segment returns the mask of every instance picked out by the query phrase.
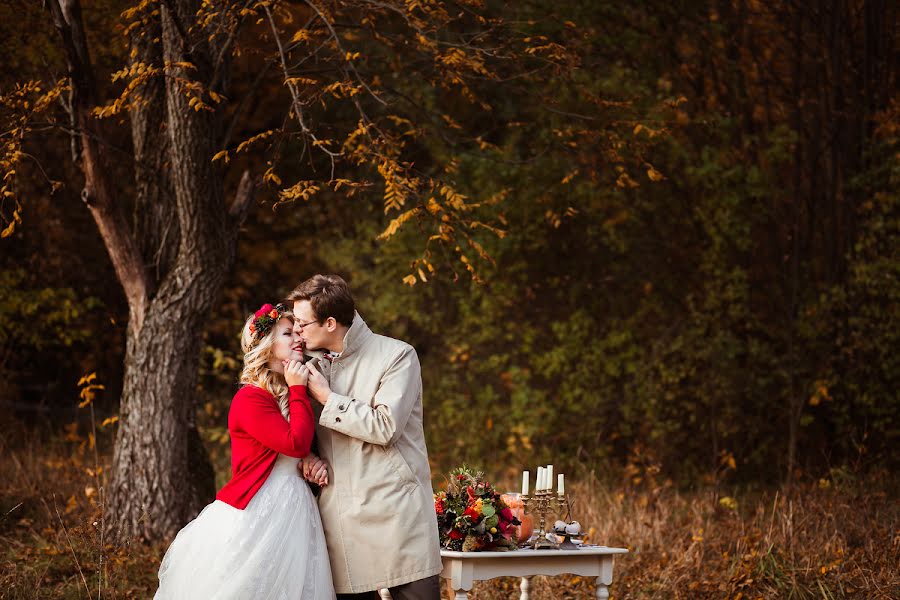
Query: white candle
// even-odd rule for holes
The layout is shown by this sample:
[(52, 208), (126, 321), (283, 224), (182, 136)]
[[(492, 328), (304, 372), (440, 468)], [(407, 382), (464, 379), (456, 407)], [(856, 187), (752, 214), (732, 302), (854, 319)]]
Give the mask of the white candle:
[(535, 492), (539, 492), (543, 490), (544, 471), (544, 467), (539, 466), (537, 472), (535, 488)]
[(526, 470), (527, 471), (523, 471), (522, 486), (522, 495), (527, 496), (529, 492), (529, 484), (530, 472)]
[(546, 473), (546, 488), (552, 491), (553, 481), (553, 465), (548, 463)]
[(565, 492), (564, 481), (564, 474), (560, 473), (559, 475), (558, 473), (558, 482), (557, 486), (558, 488), (557, 492), (559, 496), (564, 496)]

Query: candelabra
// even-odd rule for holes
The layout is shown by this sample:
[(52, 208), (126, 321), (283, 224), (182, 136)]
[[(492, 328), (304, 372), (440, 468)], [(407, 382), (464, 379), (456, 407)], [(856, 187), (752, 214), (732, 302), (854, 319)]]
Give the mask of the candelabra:
[[(540, 490), (530, 496), (526, 495), (522, 496), (523, 505), (526, 511), (539, 516), (539, 532), (536, 539), (532, 536), (526, 543), (536, 550), (543, 549), (560, 549), (560, 544), (547, 539), (546, 522), (546, 516), (549, 510), (559, 515), (565, 509), (566, 521), (570, 518), (570, 507), (568, 495), (558, 495), (549, 490)], [(562, 547), (574, 546), (567, 535)]]

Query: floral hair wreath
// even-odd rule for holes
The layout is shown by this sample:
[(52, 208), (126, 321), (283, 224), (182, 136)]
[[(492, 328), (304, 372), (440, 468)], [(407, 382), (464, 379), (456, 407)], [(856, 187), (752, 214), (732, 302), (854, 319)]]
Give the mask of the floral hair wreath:
[(283, 304), (278, 304), (274, 306), (266, 302), (260, 309), (256, 311), (254, 318), (249, 327), (250, 332), (256, 342), (266, 335), (283, 315), (287, 311), (287, 307)]

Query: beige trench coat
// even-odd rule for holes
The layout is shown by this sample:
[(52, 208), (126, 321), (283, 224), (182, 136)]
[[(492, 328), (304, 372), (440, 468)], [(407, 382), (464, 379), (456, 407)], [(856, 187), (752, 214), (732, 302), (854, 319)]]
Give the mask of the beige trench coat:
[(423, 425), (422, 388), (420, 365), (414, 348), (407, 343), (373, 333), (357, 313), (344, 339), (344, 351), (333, 361), (319, 360), (321, 371), (329, 381), (332, 392), (318, 418), (317, 434), (319, 452), (329, 465), (330, 484), (324, 487), (319, 498), (319, 506), (325, 533), (336, 593), (359, 593), (423, 579), (441, 572), (440, 550)]

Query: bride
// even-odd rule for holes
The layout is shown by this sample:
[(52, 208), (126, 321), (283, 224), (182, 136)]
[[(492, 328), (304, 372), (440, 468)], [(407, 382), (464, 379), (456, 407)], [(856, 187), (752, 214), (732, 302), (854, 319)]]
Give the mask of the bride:
[[(327, 550), (317, 505), (307, 483), (297, 475), (297, 461), (309, 453), (315, 424), (306, 387), (308, 368), (302, 364), (301, 337), (293, 332), (293, 315), (282, 305), (266, 304), (246, 321), (242, 333), (244, 364), (240, 379), (243, 385), (232, 400), (228, 422), (232, 448), (232, 477), (213, 502), (179, 532), (166, 553), (159, 570), (160, 585), (154, 599), (217, 600), (331, 600), (335, 598)], [(309, 479), (327, 486), (327, 470), (323, 464)]]

